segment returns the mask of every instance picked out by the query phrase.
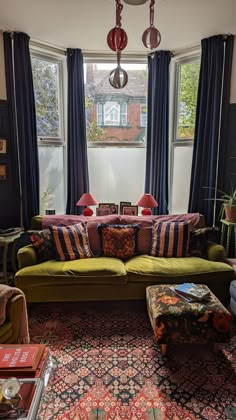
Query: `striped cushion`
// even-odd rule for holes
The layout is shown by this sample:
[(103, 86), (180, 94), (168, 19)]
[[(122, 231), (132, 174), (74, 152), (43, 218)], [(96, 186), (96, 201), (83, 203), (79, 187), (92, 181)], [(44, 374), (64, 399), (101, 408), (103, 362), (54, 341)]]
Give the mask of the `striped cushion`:
[(52, 235), (53, 241), (54, 246), (56, 254), (56, 259), (61, 261), (88, 258), (93, 257), (92, 253), (90, 249), (86, 224), (82, 222), (69, 226), (49, 226)]
[(184, 221), (182, 222), (159, 222), (153, 223), (152, 246), (150, 255), (160, 257), (184, 257), (188, 255), (190, 232), (191, 222)]

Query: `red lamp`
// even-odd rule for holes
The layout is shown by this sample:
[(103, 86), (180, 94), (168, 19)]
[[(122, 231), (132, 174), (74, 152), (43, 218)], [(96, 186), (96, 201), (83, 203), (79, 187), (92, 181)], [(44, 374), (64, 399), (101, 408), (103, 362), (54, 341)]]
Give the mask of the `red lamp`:
[(93, 210), (88, 207), (87, 206), (96, 205), (98, 204), (98, 201), (89, 193), (84, 193), (76, 204), (76, 206), (86, 206), (85, 208), (83, 211), (83, 215), (86, 216), (92, 216), (93, 214)]
[(151, 215), (152, 213), (150, 209), (158, 206), (158, 204), (157, 202), (152, 195), (153, 194), (144, 193), (136, 203), (137, 207), (138, 206), (144, 207), (141, 213), (143, 215)]

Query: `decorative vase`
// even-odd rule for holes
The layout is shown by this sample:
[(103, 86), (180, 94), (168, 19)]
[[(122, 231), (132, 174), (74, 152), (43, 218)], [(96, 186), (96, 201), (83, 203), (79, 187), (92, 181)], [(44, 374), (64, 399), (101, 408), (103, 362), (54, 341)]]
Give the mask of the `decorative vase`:
[(225, 220), (229, 222), (236, 223), (236, 205), (231, 206), (227, 205), (224, 204), (225, 216)]

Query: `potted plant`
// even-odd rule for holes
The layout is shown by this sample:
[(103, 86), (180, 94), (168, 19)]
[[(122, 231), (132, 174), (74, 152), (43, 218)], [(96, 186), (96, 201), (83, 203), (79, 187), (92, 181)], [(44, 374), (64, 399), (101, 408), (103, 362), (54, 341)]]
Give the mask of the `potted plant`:
[(225, 220), (231, 222), (236, 223), (236, 188), (235, 190), (232, 186), (229, 194), (225, 193), (222, 195), (220, 200), (222, 201), (222, 205), (221, 214), (222, 216), (225, 212)]

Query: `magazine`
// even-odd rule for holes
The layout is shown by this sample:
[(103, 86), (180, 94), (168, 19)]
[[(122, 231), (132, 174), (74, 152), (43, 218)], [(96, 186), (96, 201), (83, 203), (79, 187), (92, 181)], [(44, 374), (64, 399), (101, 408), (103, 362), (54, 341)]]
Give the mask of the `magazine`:
[(175, 287), (175, 291), (179, 294), (184, 296), (198, 301), (202, 301), (207, 300), (210, 296), (210, 289), (205, 285), (200, 285), (192, 283), (182, 283), (184, 284), (176, 285)]
[(182, 299), (183, 299), (188, 302), (190, 303), (195, 302), (196, 302), (196, 299), (191, 298), (183, 295), (179, 293), (175, 290), (175, 285), (171, 286), (168, 287), (176, 294), (174, 295), (176, 295)]

